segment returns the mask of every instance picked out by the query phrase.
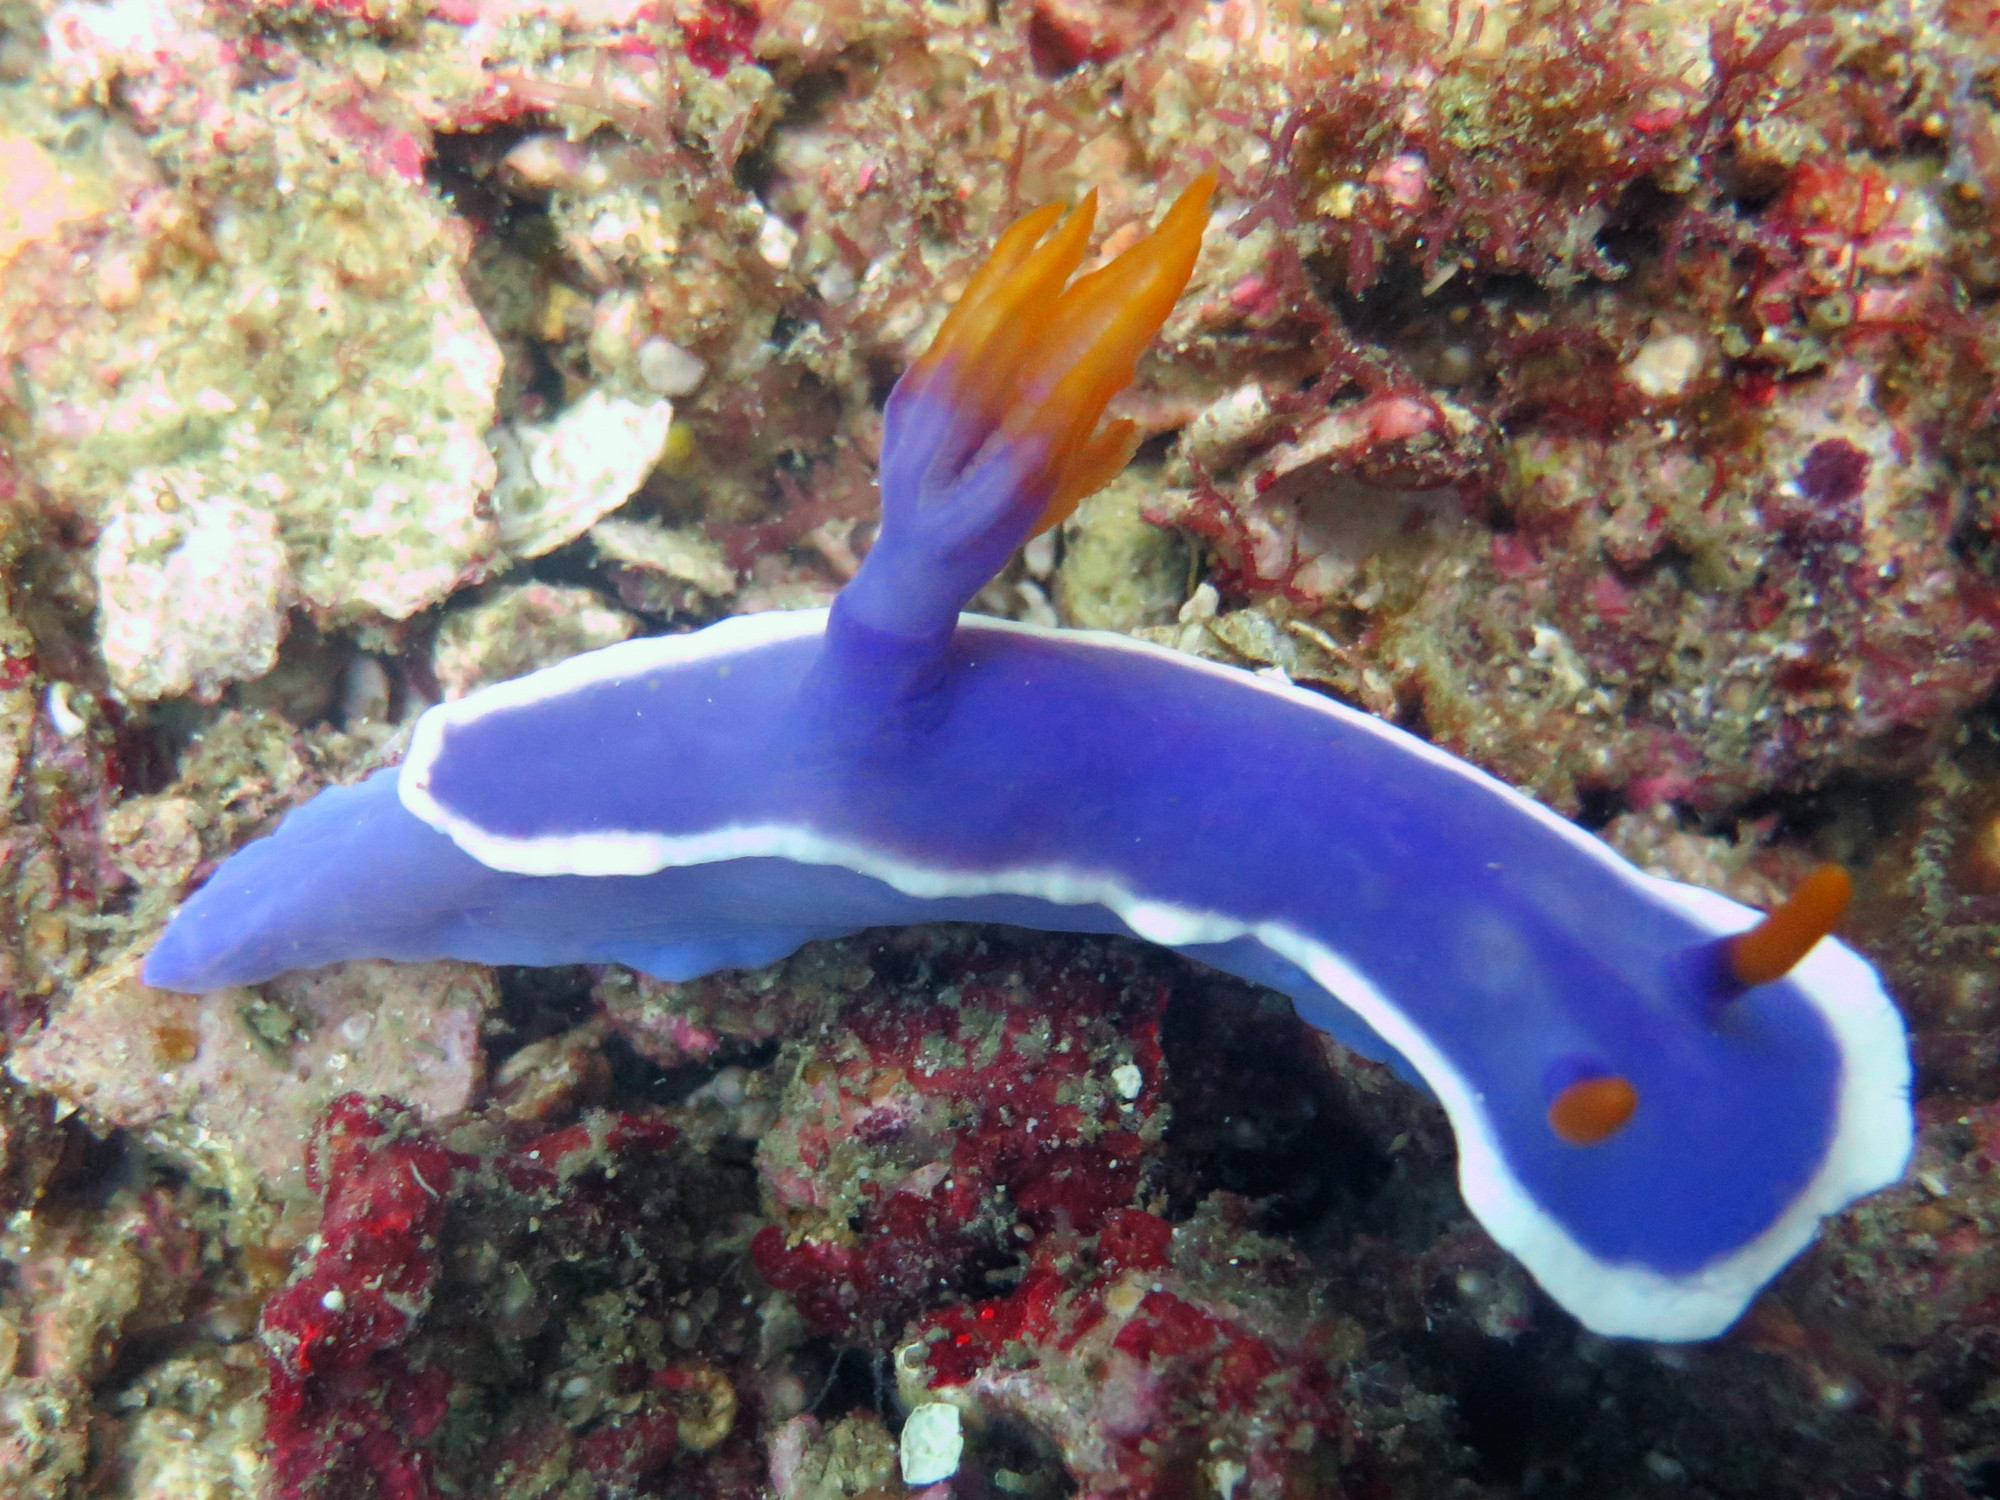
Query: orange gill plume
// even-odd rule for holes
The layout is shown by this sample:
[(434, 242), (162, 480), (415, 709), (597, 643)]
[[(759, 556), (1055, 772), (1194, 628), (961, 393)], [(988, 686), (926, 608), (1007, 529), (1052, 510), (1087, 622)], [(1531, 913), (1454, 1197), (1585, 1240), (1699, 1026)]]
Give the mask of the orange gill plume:
[(1039, 443), (1043, 456), (1027, 487), (1046, 497), (1035, 531), (1054, 526), (1125, 466), (1140, 439), (1134, 423), (1120, 419), (1098, 425), (1108, 401), (1132, 381), (1138, 358), (1159, 330), (1192, 274), (1217, 181), (1213, 172), (1201, 175), (1183, 192), (1154, 231), (1107, 264), (1069, 282), (1085, 254), (1095, 217), (1095, 191), (1065, 216), (1060, 204), (1043, 205), (1007, 229), (909, 374), (920, 388), (942, 382), (957, 413), (947, 450), (971, 457), (996, 435), (1003, 443)]

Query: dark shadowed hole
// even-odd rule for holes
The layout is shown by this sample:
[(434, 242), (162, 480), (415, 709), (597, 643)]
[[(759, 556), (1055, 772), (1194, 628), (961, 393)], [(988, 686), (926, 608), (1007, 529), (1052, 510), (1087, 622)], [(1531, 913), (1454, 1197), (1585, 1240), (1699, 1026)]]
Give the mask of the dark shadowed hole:
[(804, 318), (788, 313), (780, 313), (773, 320), (768, 341), (778, 351), (784, 350), (811, 326)]
[(1400, 253), (1385, 257), (1374, 283), (1358, 297), (1347, 292), (1344, 268), (1337, 257), (1331, 265), (1316, 261), (1310, 265), (1323, 297), (1357, 339), (1371, 343), (1396, 345), (1406, 341), (1410, 324), (1448, 317), (1454, 308), (1471, 307), (1483, 299), (1497, 297), (1545, 303), (1548, 297), (1530, 277), (1461, 273), (1425, 295), (1427, 279), (1421, 259)]
[(1630, 268), (1658, 258), (1675, 218), (1683, 207), (1683, 199), (1665, 191), (1649, 179), (1640, 179), (1629, 185), (1612, 208), (1606, 223), (1594, 241), (1606, 258), (1616, 264)]
[(179, 757), (191, 737), (190, 723), (199, 725), (206, 716), (198, 705), (185, 705), (192, 711), (188, 720), (176, 723), (172, 716), (161, 711), (168, 706), (162, 703), (147, 710), (130, 710), (114, 716), (114, 750), (115, 770), (121, 790), (128, 796), (152, 795), (168, 790), (176, 778)]
[(524, 577), (546, 584), (590, 589), (599, 593), (607, 605), (618, 606), (618, 600), (605, 589), (605, 568), (600, 564), (595, 546), (585, 538), (580, 538), (532, 560), (524, 569), (502, 576), (502, 584), (518, 582)]
[(766, 198), (775, 183), (777, 168), (771, 152), (774, 144), (814, 125), (831, 104), (838, 102), (855, 84), (854, 74), (863, 70), (860, 60), (867, 55), (858, 51), (844, 55), (832, 65), (805, 71), (789, 82), (783, 96), (786, 102), (782, 115), (769, 129), (759, 133), (760, 139), (741, 154), (733, 167), (734, 186), (758, 198)]
[(1579, 806), (1574, 820), (1583, 828), (1595, 832), (1605, 827), (1628, 808), (1622, 789), (1605, 786), (1579, 786), (1578, 791)]
[(426, 177), (460, 215), (511, 238), (521, 221), (533, 217), (546, 218), (546, 193), (520, 191), (500, 172), (500, 165), (510, 150), (531, 132), (528, 126), (505, 125), (479, 131), (438, 133), (433, 155), (425, 166)]
[(973, 1483), (966, 1487), (975, 1493), (982, 1482), (989, 1494), (1029, 1500), (1060, 1500), (1077, 1492), (1077, 1486), (1068, 1473), (1056, 1448), (1019, 1424), (1002, 1420), (989, 1422), (969, 1433), (966, 1470)]
[(142, 1163), (124, 1130), (114, 1130), (100, 1138), (86, 1129), (71, 1129), (64, 1139), (62, 1155), (43, 1193), (48, 1201), (62, 1200), (67, 1206), (102, 1212), (118, 1189), (136, 1182), (143, 1168), (147, 1178), (163, 1186), (177, 1187), (183, 1179), (160, 1158), (147, 1157)]
[(1540, 1385), (1536, 1363), (1529, 1350), (1531, 1336), (1512, 1343), (1477, 1337), (1454, 1338), (1445, 1352), (1447, 1368), (1453, 1380), (1465, 1440), (1478, 1456), (1480, 1477), (1488, 1482), (1517, 1484), (1524, 1475), (1538, 1431), (1535, 1393)]
[[(528, 361), (528, 378), (522, 392), (523, 398), (532, 398), (541, 412), (552, 413), (567, 405), (567, 388), (562, 372), (546, 345), (537, 340), (528, 340), (524, 345)], [(525, 409), (528, 403), (525, 399), (522, 404)]]
[(1768, 211), (1778, 198), (1785, 180), (1783, 176), (1774, 174), (1767, 180), (1752, 180), (1747, 176), (1740, 181), (1731, 184), (1728, 204), (1740, 219), (1753, 219)]
[(619, 1098), (662, 1105), (678, 1104), (714, 1078), (722, 1068), (733, 1066), (756, 1072), (768, 1067), (775, 1060), (780, 1044), (777, 1040), (736, 1047), (725, 1046), (709, 1059), (664, 1066), (643, 1056), (623, 1036), (615, 1034), (607, 1038), (602, 1051), (611, 1068), (614, 1091)]
[(488, 1027), (489, 1063), (496, 1066), (524, 1046), (567, 1031), (591, 1015), (593, 975), (589, 967), (574, 965), (554, 967), (501, 966), (494, 971), (499, 993), (499, 1007)]
[(889, 989), (903, 989), (917, 985), (927, 977), (929, 966), (926, 956), (915, 948), (885, 942), (876, 944), (869, 953), (869, 961), (878, 984)]
[(873, 1412), (883, 1417), (892, 1432), (900, 1428), (900, 1409), (895, 1399), (894, 1368), (889, 1354), (848, 1346), (838, 1346), (828, 1339), (813, 1339), (798, 1351), (801, 1373), (810, 1384), (816, 1374), (819, 1383), (808, 1412), (823, 1423), (855, 1411)]
[[(1867, 843), (1889, 838), (1915, 813), (1920, 797), (1919, 789), (1910, 782), (1844, 776), (1807, 791), (1775, 792), (1753, 798), (1734, 811), (1734, 818), (1745, 823), (1776, 817), (1769, 838), (1798, 840), (1835, 836), (1850, 843)], [(1854, 859), (1866, 850), (1830, 847), (1826, 851), (1831, 858)]]
[(1168, 1133), (1168, 1189), (1176, 1217), (1190, 1212), (1210, 1191), (1223, 1190), (1260, 1203), (1259, 1228), (1278, 1235), (1302, 1228), (1372, 1196), (1388, 1179), (1391, 1163), (1344, 1103), (1304, 1023), (1282, 997), (1206, 972), (1189, 970), (1168, 1008), (1162, 1035), (1171, 1092), (1172, 1118)]

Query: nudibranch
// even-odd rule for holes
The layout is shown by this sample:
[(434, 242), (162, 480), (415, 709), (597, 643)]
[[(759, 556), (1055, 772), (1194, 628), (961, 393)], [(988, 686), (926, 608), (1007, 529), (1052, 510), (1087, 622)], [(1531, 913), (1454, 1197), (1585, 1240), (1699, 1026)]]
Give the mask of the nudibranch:
[(1685, 1341), (1719, 1334), (1834, 1210), (1900, 1176), (1913, 1143), (1908, 1050), (1901, 1019), (1870, 966), (1829, 934), (1847, 895), (1842, 873), (1829, 868), (1768, 918), (1714, 893), (1646, 875), (1552, 811), (1407, 733), (1299, 687), (1109, 634), (1046, 629), (959, 613), (1019, 544), (1119, 471), (1135, 447), (1130, 424), (1100, 421), (1192, 274), (1214, 183), (1192, 185), (1151, 235), (1081, 277), (1094, 206), (1040, 208), (1010, 228), (886, 404), (879, 539), (830, 609), (764, 613), (594, 652), (428, 710), (401, 765), (321, 795), (223, 864), (166, 928), (143, 971), (154, 986), (199, 991), (355, 957), (542, 965), (615, 961), (672, 980), (775, 961), (808, 941), (885, 925), (951, 920), (1140, 937), (1288, 994), (1310, 1024), (1426, 1083), (1455, 1127), (1463, 1198), (1486, 1228), (1581, 1322), (1602, 1333)]

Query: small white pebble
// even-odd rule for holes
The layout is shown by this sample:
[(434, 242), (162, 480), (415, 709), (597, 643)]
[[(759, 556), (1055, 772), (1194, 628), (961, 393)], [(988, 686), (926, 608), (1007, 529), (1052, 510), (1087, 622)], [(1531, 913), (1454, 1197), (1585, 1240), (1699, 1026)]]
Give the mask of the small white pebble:
[(48, 688), (46, 698), (46, 711), (51, 724), (62, 738), (74, 738), (86, 729), (86, 722), (71, 706), (69, 700), (69, 684), (57, 681)]
[(859, 286), (854, 273), (844, 262), (837, 260), (827, 265), (816, 278), (815, 285), (823, 299), (832, 304), (838, 305), (852, 297)]
[(343, 1292), (336, 1287), (325, 1292), (320, 1300), (323, 1308), (328, 1311), (338, 1313), (344, 1310), (346, 1305), (346, 1299)]
[(707, 372), (707, 364), (692, 353), (664, 337), (655, 336), (645, 340), (638, 348), (636, 358), (639, 377), (649, 390), (666, 397), (686, 396), (699, 387)]
[(1113, 1088), (1121, 1099), (1130, 1102), (1138, 1098), (1143, 1088), (1143, 1073), (1136, 1064), (1126, 1063), (1113, 1068), (1110, 1075)]
[(392, 701), (393, 685), (384, 664), (374, 656), (362, 655), (348, 663), (343, 679), (341, 701), (341, 721), (350, 727), (365, 722), (387, 722)]
[(1031, 577), (1044, 582), (1054, 575), (1056, 563), (1056, 546), (1057, 530), (1052, 528), (1033, 537), (1023, 545), (1021, 553), (1024, 567)]
[(748, 1095), (748, 1075), (744, 1069), (737, 1067), (724, 1067), (714, 1077), (688, 1097), (690, 1103), (709, 1103), (728, 1108), (740, 1105)]
[(562, 1396), (566, 1399), (573, 1400), (583, 1397), (591, 1391), (591, 1381), (588, 1376), (579, 1374), (571, 1377), (562, 1388)]
[(1700, 372), (1702, 364), (1702, 345), (1694, 338), (1685, 334), (1661, 334), (1648, 338), (1624, 368), (1625, 377), (1641, 394), (1651, 399), (1671, 398), (1682, 394)]
[(1195, 590), (1188, 600), (1181, 606), (1177, 618), (1179, 624), (1186, 625), (1200, 624), (1215, 618), (1219, 610), (1219, 594), (1212, 584), (1203, 581)]
[(1104, 1295), (1104, 1306), (1113, 1316), (1127, 1319), (1137, 1312), (1147, 1294), (1146, 1287), (1128, 1280), (1122, 1280), (1113, 1285)]
[(758, 253), (772, 268), (782, 270), (789, 266), (799, 238), (797, 231), (776, 215), (766, 212), (757, 237)]
[(811, 1393), (795, 1374), (781, 1373), (768, 1380), (763, 1391), (765, 1411), (778, 1421), (786, 1420), (803, 1412), (811, 1399)]
[(585, 155), (576, 145), (553, 133), (526, 136), (514, 145), (501, 161), (501, 172), (516, 180), (519, 185), (539, 190), (575, 189)]
[(1027, 623), (1050, 629), (1057, 628), (1061, 623), (1060, 618), (1042, 587), (1030, 579), (1024, 579), (1016, 584), (1016, 592), (1021, 601), (1020, 618)]
[(899, 1453), (903, 1483), (912, 1486), (930, 1485), (951, 1477), (959, 1468), (964, 1446), (960, 1410), (948, 1402), (929, 1402), (917, 1406), (911, 1411), (902, 1430)]
[(1685, 1467), (1675, 1458), (1658, 1450), (1651, 1450), (1644, 1456), (1643, 1462), (1648, 1471), (1656, 1478), (1669, 1483), (1680, 1482), (1686, 1478)]

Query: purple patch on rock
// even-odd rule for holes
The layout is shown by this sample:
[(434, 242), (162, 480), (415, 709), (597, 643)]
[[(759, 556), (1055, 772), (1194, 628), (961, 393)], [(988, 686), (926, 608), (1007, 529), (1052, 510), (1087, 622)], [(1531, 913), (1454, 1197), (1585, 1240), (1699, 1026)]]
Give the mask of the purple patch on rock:
[(1843, 439), (1827, 439), (1814, 445), (1806, 455), (1798, 474), (1797, 484), (1802, 493), (1812, 500), (1825, 504), (1843, 504), (1858, 495), (1866, 482), (1870, 464), (1869, 455)]

